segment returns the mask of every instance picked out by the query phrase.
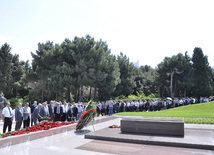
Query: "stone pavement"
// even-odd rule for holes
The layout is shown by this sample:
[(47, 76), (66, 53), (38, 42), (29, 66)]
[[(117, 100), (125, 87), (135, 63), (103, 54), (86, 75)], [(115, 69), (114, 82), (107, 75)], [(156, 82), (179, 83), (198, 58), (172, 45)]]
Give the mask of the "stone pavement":
[(154, 145), (165, 146), (169, 146), (186, 148), (205, 149), (214, 150), (214, 130), (201, 130), (185, 129), (185, 133), (184, 137), (166, 136), (145, 134), (122, 133), (121, 133), (120, 129), (118, 129), (104, 128), (104, 129), (86, 134), (85, 137), (86, 138), (98, 140), (103, 140), (117, 142), (122, 142), (140, 144)]
[(119, 142), (103, 141), (99, 140), (95, 140), (76, 148), (78, 149), (90, 151), (94, 151), (104, 153), (108, 153), (120, 155), (213, 155), (214, 153), (214, 151), (207, 150), (193, 149), (184, 148), (174, 147), (160, 146), (152, 145), (136, 144)]
[[(62, 133), (33, 140), (31, 140), (21, 143), (15, 145), (11, 145), (12, 142), (8, 142), (3, 144), (4, 145), (0, 147), (0, 154), (3, 155), (23, 155), (21, 154), (30, 155), (37, 155), (39, 154), (44, 155), (42, 154), (51, 155), (57, 155), (62, 154), (66, 155), (69, 154), (73, 154), (82, 155), (80, 154), (86, 155), (84, 154), (91, 155), (101, 155), (106, 153), (95, 152), (91, 151), (79, 150), (75, 149), (75, 148), (85, 144), (94, 140), (90, 140), (84, 139), (84, 134), (90, 131), (93, 131), (93, 127), (90, 125), (83, 130), (86, 132), (75, 132), (75, 130), (67, 131), (65, 131)], [(101, 121), (107, 117), (98, 117), (100, 118), (96, 118), (97, 123), (98, 124), (94, 125), (95, 130), (99, 130), (109, 125), (111, 125), (118, 119), (114, 119), (106, 122)], [(13, 141), (12, 137), (10, 141)]]
[[(120, 142), (115, 142), (101, 141), (88, 139), (84, 139), (84, 135), (92, 131), (93, 133), (93, 128), (91, 124), (83, 130), (85, 132), (76, 132), (72, 129), (70, 130), (66, 130), (63, 132), (58, 134), (52, 135), (37, 139), (29, 139), (28, 141), (24, 141), (18, 144), (12, 145), (13, 138), (8, 142), (3, 144), (0, 148), (0, 155), (17, 155), (21, 154), (28, 155), (41, 154), (41, 155), (45, 154), (48, 155), (69, 154), (79, 155), (83, 154), (92, 155), (117, 154), (121, 155), (136, 154), (149, 154), (147, 155), (153, 154), (158, 155), (167, 154), (171, 154), (175, 155), (179, 154), (186, 155), (207, 155), (214, 154), (214, 152), (209, 150), (192, 149), (171, 147), (159, 146), (139, 144), (132, 144)], [(94, 127), (96, 131), (103, 129), (109, 126), (114, 124), (119, 126), (121, 118), (104, 116), (105, 117), (100, 117), (96, 118), (96, 123)], [(214, 129), (214, 126), (205, 125), (184, 125), (188, 128), (196, 128), (200, 130)], [(109, 118), (112, 119), (105, 120)]]

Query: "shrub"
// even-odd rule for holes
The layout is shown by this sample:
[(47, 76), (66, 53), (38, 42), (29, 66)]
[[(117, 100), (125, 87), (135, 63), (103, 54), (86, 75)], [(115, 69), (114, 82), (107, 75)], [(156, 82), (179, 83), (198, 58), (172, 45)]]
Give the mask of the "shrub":
[(8, 100), (11, 104), (11, 108), (14, 109), (18, 107), (18, 103), (23, 103), (23, 99), (17, 98), (18, 97), (9, 99)]

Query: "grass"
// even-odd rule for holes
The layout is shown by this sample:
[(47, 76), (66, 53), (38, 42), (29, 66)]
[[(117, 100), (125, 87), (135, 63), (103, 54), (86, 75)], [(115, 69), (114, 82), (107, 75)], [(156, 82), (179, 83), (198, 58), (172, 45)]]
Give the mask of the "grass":
[(115, 115), (122, 116), (140, 116), (148, 118), (148, 117), (163, 118), (178, 118), (183, 119), (185, 123), (204, 124), (214, 124), (214, 102), (209, 102), (207, 103), (201, 103), (192, 105), (188, 105), (175, 108), (171, 109), (153, 112), (124, 112), (115, 114)]

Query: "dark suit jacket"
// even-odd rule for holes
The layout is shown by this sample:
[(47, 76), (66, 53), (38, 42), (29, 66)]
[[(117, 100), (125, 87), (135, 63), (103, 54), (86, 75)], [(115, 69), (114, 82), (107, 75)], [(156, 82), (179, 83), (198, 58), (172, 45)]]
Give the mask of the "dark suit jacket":
[(18, 121), (22, 121), (23, 119), (23, 108), (22, 108), (19, 110), (18, 106), (15, 110), (15, 120)]
[(69, 109), (67, 113), (68, 118), (69, 117), (73, 117), (73, 110), (71, 110)]
[[(54, 114), (57, 115), (57, 107), (54, 107)], [(64, 114), (63, 113), (63, 110), (61, 106), (60, 107), (60, 115)]]
[(35, 108), (34, 104), (31, 106), (31, 113), (32, 115), (34, 110), (37, 106)]
[(41, 108), (41, 116), (43, 117), (47, 116), (46, 113), (44, 106)]
[(50, 104), (48, 107), (49, 107), (49, 115), (51, 116), (54, 112), (54, 107), (52, 110), (53, 105)]
[(73, 116), (76, 117), (78, 112), (78, 108), (77, 107), (73, 107)]
[(41, 115), (41, 109), (38, 108), (40, 107), (36, 107), (33, 112), (32, 116), (33, 120), (43, 117)]

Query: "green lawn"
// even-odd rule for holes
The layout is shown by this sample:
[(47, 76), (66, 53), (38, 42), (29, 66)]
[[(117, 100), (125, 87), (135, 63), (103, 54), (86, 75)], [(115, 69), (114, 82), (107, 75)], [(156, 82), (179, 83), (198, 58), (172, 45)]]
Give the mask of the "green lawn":
[(113, 115), (124, 116), (136, 116), (149, 117), (153, 117), (160, 118), (158, 117), (169, 118), (180, 118), (184, 119), (185, 123), (207, 124), (214, 124), (214, 102), (210, 102), (208, 103), (202, 103), (191, 105), (183, 106), (166, 110), (159, 111), (153, 112), (124, 112), (115, 114)]

